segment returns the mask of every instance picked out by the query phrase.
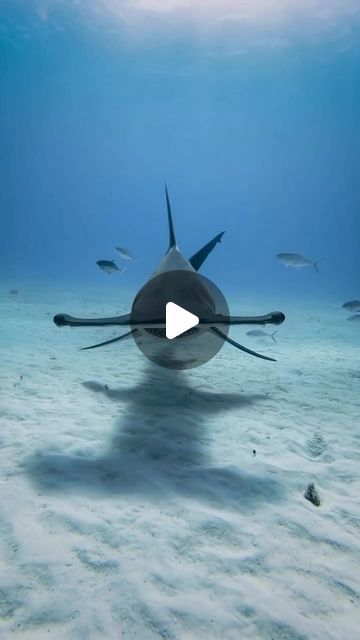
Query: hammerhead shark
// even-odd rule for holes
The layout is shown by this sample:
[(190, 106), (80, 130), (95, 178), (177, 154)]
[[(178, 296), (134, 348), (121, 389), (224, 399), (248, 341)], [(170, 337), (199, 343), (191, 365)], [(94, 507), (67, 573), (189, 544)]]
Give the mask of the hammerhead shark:
[[(174, 290), (167, 290), (167, 287), (159, 289), (159, 280), (157, 276), (175, 271), (184, 271), (196, 274), (206, 259), (221, 240), (225, 232), (221, 232), (206, 244), (189, 259), (184, 258), (177, 245), (170, 202), (168, 191), (165, 185), (165, 190), (169, 236), (169, 247), (155, 272), (134, 298), (133, 309), (136, 308), (136, 314), (127, 314), (113, 317), (84, 319), (64, 314), (55, 314), (54, 321), (57, 326), (84, 327), (114, 326), (131, 327), (129, 331), (119, 336), (103, 342), (83, 348), (83, 350), (96, 348), (125, 339), (132, 335), (143, 336), (149, 339), (157, 340), (161, 338), (168, 343), (165, 333), (165, 307), (167, 302), (174, 298)], [(211, 290), (204, 285), (202, 276), (191, 277), (191, 288), (177, 292), (177, 303), (191, 309), (199, 318), (199, 323), (196, 328), (185, 333), (179, 337), (183, 340), (196, 338), (209, 332), (238, 349), (251, 355), (266, 360), (275, 361), (275, 359), (256, 352), (238, 343), (226, 335), (220, 328), (232, 325), (280, 325), (285, 319), (285, 315), (279, 311), (275, 311), (259, 316), (226, 316), (218, 313), (215, 300), (211, 294)]]

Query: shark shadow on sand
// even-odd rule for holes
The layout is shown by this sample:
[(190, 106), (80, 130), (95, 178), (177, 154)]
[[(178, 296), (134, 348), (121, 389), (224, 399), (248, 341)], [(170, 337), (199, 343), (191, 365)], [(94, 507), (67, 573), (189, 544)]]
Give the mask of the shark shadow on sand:
[(117, 403), (127, 403), (125, 416), (119, 418), (107, 450), (98, 456), (38, 452), (27, 461), (27, 472), (38, 489), (52, 492), (71, 492), (99, 497), (123, 494), (138, 495), (151, 499), (185, 497), (203, 502), (216, 507), (245, 511), (258, 507), (265, 502), (277, 501), (284, 497), (284, 487), (274, 479), (242, 471), (233, 466), (216, 466), (209, 454), (208, 443), (211, 435), (205, 419), (236, 409), (236, 421), (242, 407), (266, 401), (266, 396), (211, 392), (197, 389), (189, 385), (183, 372), (164, 370), (149, 363), (139, 383), (131, 388), (110, 389), (97, 382), (83, 382), (84, 386), (92, 392), (100, 394)]

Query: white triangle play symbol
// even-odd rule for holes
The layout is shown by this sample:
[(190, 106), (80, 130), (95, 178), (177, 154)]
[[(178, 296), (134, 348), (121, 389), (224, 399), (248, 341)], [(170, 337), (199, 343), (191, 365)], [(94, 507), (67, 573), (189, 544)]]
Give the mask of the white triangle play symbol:
[(174, 303), (170, 302), (166, 304), (166, 337), (169, 339), (173, 339), (199, 324), (199, 318), (195, 315)]

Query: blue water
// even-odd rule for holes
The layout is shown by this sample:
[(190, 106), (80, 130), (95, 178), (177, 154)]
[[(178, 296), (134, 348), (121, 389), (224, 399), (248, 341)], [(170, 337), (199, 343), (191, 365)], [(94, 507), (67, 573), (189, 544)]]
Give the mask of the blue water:
[[(347, 322), (343, 302), (360, 297), (360, 0), (0, 0), (0, 637), (48, 639), (205, 640), (352, 640), (358, 637), (360, 503), (359, 498), (360, 322)], [(251, 325), (230, 326), (231, 341), (206, 365), (183, 372), (157, 366), (143, 356), (132, 338), (92, 351), (80, 349), (120, 336), (130, 327), (56, 328), (52, 318), (58, 313), (96, 319), (129, 312), (134, 295), (153, 272), (168, 246), (164, 182), (170, 193), (178, 244), (186, 257), (224, 230), (226, 235), (200, 270), (224, 291), (232, 315), (264, 314), (278, 308), (286, 314), (284, 325), (264, 327), (268, 335), (278, 328), (277, 337), (247, 335)], [(311, 267), (287, 270), (274, 256), (280, 252), (297, 252), (319, 262), (319, 274)], [(179, 366), (182, 339), (171, 353), (167, 342), (153, 336), (163, 365)], [(199, 363), (198, 343), (206, 334), (185, 341), (186, 364)], [(97, 268), (98, 259), (114, 259), (128, 271), (108, 276)], [(115, 253), (116, 245), (127, 247), (140, 260), (127, 264)], [(235, 342), (276, 361), (263, 361), (233, 347)], [(320, 497), (320, 506), (304, 498), (313, 482)]]
[[(202, 270), (226, 291), (246, 292), (285, 295), (338, 298), (340, 304), (349, 298), (359, 297), (360, 182), (359, 177), (360, 34), (357, 8), (323, 25), (319, 19), (306, 14), (303, 27), (285, 13), (279, 27), (262, 27), (261, 17), (248, 28), (224, 27), (212, 32), (205, 12), (201, 20), (186, 13), (132, 14), (127, 22), (126, 3), (118, 2), (126, 17), (116, 17), (99, 1), (92, 4), (59, 2), (52, 11), (50, 3), (0, 2), (0, 137), (1, 213), (0, 258), (1, 280), (8, 286), (67, 286), (72, 285), (138, 287), (150, 275), (167, 246), (164, 183), (168, 184), (174, 212), (178, 242), (185, 255), (190, 255), (221, 230), (227, 233)], [(97, 270), (95, 261), (116, 258), (115, 244), (127, 247), (142, 260), (130, 265), (120, 281)], [(280, 251), (294, 251), (322, 261), (319, 277), (312, 268), (299, 271), (284, 268), (273, 256)]]

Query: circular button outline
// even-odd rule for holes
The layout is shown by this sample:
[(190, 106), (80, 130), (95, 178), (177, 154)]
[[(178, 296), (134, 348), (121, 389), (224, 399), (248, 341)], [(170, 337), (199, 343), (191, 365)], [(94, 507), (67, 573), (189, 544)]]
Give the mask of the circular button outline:
[[(165, 368), (181, 370), (195, 368), (210, 361), (221, 349), (228, 335), (230, 325), (226, 322), (217, 327), (216, 321), (211, 324), (211, 317), (216, 314), (228, 319), (230, 314), (226, 299), (220, 289), (208, 278), (196, 272), (184, 270), (174, 270), (154, 275), (140, 290), (133, 301), (130, 317), (133, 339), (140, 351), (151, 361)], [(167, 339), (165, 333), (166, 305), (170, 301), (200, 318), (200, 324), (173, 339)], [(212, 326), (220, 330), (224, 337), (212, 331)]]

